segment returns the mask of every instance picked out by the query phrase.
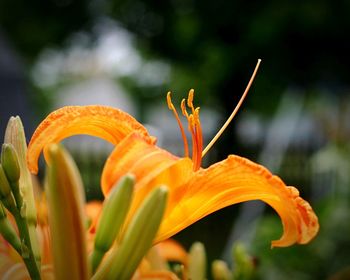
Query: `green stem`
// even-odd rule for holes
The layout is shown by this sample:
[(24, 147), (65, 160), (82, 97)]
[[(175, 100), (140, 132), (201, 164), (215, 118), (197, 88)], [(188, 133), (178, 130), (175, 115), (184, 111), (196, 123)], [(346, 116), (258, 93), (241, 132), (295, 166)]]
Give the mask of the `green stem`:
[(17, 224), (20, 235), (20, 237), (26, 248), (22, 248), (22, 254), (21, 254), (24, 262), (30, 275), (31, 279), (36, 280), (40, 280), (41, 278), (38, 266), (37, 265), (34, 254), (32, 249), (29, 232), (28, 227), (26, 220), (22, 217), (17, 209), (14, 212), (14, 216)]

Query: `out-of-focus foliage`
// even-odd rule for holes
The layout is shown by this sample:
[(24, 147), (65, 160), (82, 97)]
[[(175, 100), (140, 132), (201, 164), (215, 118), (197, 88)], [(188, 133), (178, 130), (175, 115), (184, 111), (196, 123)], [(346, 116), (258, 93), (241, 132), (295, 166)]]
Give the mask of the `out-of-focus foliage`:
[(5, 0), (0, 3), (0, 24), (20, 52), (29, 60), (33, 60), (40, 51), (49, 45), (60, 45), (74, 32), (81, 30), (89, 30), (97, 19), (106, 16), (113, 17), (138, 36), (141, 49), (148, 55), (159, 55), (171, 61), (175, 69), (171, 88), (182, 92), (190, 86), (209, 97), (208, 102), (215, 96), (223, 96), (222, 100), (232, 100), (232, 104), (244, 85), (248, 72), (253, 66), (257, 58), (262, 58), (264, 62), (263, 70), (258, 79), (256, 86), (262, 94), (251, 99), (256, 107), (267, 110), (285, 87), (290, 84), (305, 85), (320, 83), (338, 85), (346, 82), (349, 43), (345, 34), (350, 24), (347, 16), (350, 6), (348, 1), (310, 0), (301, 2), (272, 0), (268, 1), (223, 1), (177, 0), (160, 2), (148, 0), (78, 1), (63, 0), (22, 2)]
[(49, 45), (59, 45), (73, 32), (88, 27), (91, 20), (91, 13), (89, 13), (89, 5), (87, 1), (80, 0), (76, 1), (68, 0), (61, 0), (45, 1), (37, 0), (28, 2), (17, 0), (13, 1), (9, 0), (5, 0), (0, 2), (0, 24), (1, 28), (11, 40), (15, 47), (24, 58), (29, 61), (33, 61), (41, 50)]
[(324, 81), (336, 83), (347, 79), (345, 57), (349, 46), (345, 34), (348, 26), (347, 13), (350, 8), (348, 1), (333, 2), (329, 1), (304, 1), (300, 2), (286, 1), (231, 1), (184, 1), (178, 0), (162, 2), (133, 0), (135, 1), (115, 1), (110, 13), (124, 23), (129, 29), (143, 37), (148, 49), (170, 58), (178, 67), (176, 88), (186, 89), (189, 83), (202, 92), (213, 93), (226, 97), (232, 96), (246, 80), (247, 73), (258, 57), (263, 58), (264, 64), (256, 86), (265, 94), (258, 98), (266, 101), (262, 104), (267, 107), (266, 97), (276, 96), (287, 84), (307, 85)]

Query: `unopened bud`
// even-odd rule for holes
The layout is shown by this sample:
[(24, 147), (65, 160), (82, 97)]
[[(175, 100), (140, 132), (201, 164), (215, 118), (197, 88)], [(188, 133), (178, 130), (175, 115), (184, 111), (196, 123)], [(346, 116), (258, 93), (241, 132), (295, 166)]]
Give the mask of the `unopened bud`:
[(28, 246), (33, 250), (37, 263), (40, 262), (40, 252), (37, 234), (35, 233), (37, 222), (37, 216), (31, 175), (27, 167), (26, 159), (27, 153), (27, 146), (24, 128), (21, 120), (19, 116), (9, 118), (9, 120), (5, 132), (4, 142), (13, 146), (17, 155), (17, 159), (20, 169), (20, 173), (18, 191), (16, 190), (17, 186), (12, 184), (13, 191), (13, 195), (16, 201), (21, 217), (25, 219), (27, 223), (30, 236), (30, 240)]
[(2, 203), (0, 201), (0, 232), (1, 234), (4, 238), (17, 252), (21, 254), (21, 242), (12, 225), (7, 218), (7, 216), (4, 208), (3, 207)]
[(4, 171), (9, 182), (14, 197), (16, 202), (17, 207), (21, 212), (23, 209), (23, 199), (22, 195), (20, 191), (19, 183), (20, 175), (20, 167), (17, 153), (13, 145), (9, 143), (7, 145), (6, 143), (2, 145), (1, 162), (3, 166)]
[(13, 212), (13, 209), (16, 208), (15, 200), (14, 200), (9, 182), (8, 181), (2, 166), (0, 163), (0, 198), (4, 205), (9, 211)]
[(83, 208), (85, 198), (81, 178), (77, 168), (71, 156), (61, 146), (53, 144), (48, 147), (48, 154), (50, 158), (50, 164), (49, 164), (46, 188), (47, 198), (47, 204), (49, 208), (49, 222), (53, 247), (53, 255), (55, 270), (55, 279), (88, 279), (88, 272), (85, 237), (85, 230)]
[(7, 145), (6, 143), (2, 145), (1, 160), (2, 165), (6, 175), (10, 183), (18, 182), (20, 178), (20, 169), (17, 152), (16, 151), (13, 145), (9, 143)]
[(98, 223), (95, 238), (95, 244), (91, 259), (92, 266), (92, 270), (95, 271), (105, 253), (109, 250), (116, 238), (123, 224), (129, 209), (130, 204), (132, 200), (133, 190), (135, 179), (133, 175), (126, 175), (120, 179), (111, 191), (103, 204), (102, 212)]
[(130, 279), (143, 257), (144, 257), (151, 246), (160, 225), (165, 209), (167, 200), (168, 190), (166, 186), (160, 186), (152, 191), (146, 198), (137, 210), (126, 230), (125, 234), (118, 248), (113, 248), (113, 250), (106, 261), (102, 263), (102, 267), (97, 272), (93, 279)]
[(188, 275), (190, 279), (195, 280), (201, 280), (206, 279), (206, 254), (204, 245), (200, 242), (195, 242), (191, 247), (189, 253), (189, 275)]
[(233, 252), (234, 266), (233, 275), (234, 279), (248, 279), (246, 280), (253, 279), (253, 278), (255, 271), (254, 263), (253, 262), (251, 257), (248, 253), (244, 244), (240, 243), (236, 243), (233, 248)]
[[(23, 125), (19, 116), (10, 118), (5, 132), (4, 142), (8, 144), (12, 144), (16, 151), (21, 173), (19, 180), (20, 191), (26, 204), (26, 210), (24, 214), (29, 226), (36, 226), (37, 221), (37, 217), (32, 183), (31, 175), (28, 170), (26, 161), (27, 147), (25, 134)], [(32, 242), (38, 242), (33, 240)]]
[(230, 280), (231, 278), (231, 272), (225, 262), (221, 260), (216, 260), (212, 262), (212, 275), (214, 280)]

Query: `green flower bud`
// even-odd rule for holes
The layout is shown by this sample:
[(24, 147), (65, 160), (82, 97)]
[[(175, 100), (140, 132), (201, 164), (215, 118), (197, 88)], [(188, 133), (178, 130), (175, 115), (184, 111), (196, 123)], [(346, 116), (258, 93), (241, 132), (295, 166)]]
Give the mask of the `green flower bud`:
[(8, 243), (20, 254), (21, 254), (21, 242), (18, 236), (17, 235), (15, 230), (12, 225), (7, 218), (7, 216), (4, 208), (3, 207), (2, 203), (0, 201), (0, 232), (1, 234)]
[(137, 210), (128, 227), (118, 248), (115, 246), (112, 251), (102, 263), (99, 269), (93, 278), (94, 279), (130, 279), (142, 259), (146, 254), (149, 249), (161, 223), (166, 205), (168, 190), (164, 185), (153, 190), (146, 198)]
[(254, 263), (253, 263), (252, 259), (249, 254), (248, 254), (245, 246), (241, 243), (238, 243), (233, 246), (233, 258), (235, 262), (234, 265), (233, 275), (233, 279), (242, 279), (246, 280), (253, 279), (255, 271)]
[[(17, 158), (20, 170), (20, 174), (18, 184), (20, 187), (16, 186), (17, 182), (11, 182), (18, 175), (14, 174), (10, 175), (11, 188), (13, 192), (12, 199), (17, 204), (13, 211), (11, 211), (14, 215), (21, 238), (21, 251), (25, 264), (32, 279), (40, 279), (39, 271), (40, 265), (40, 250), (36, 230), (37, 217), (31, 175), (27, 167), (26, 160), (27, 148), (26, 139), (22, 123), (19, 117), (11, 117), (8, 123), (5, 133), (4, 142), (7, 144), (12, 144), (17, 154)], [(8, 160), (4, 161), (8, 164)], [(12, 164), (16, 164), (13, 161)]]
[(214, 260), (212, 263), (212, 275), (214, 280), (230, 280), (232, 276), (231, 277), (231, 272), (225, 262), (221, 260)]
[(114, 186), (107, 198), (105, 199), (97, 227), (95, 238), (94, 250), (91, 257), (92, 271), (94, 272), (99, 264), (105, 253), (109, 250), (116, 238), (123, 224), (129, 209), (132, 198), (135, 179), (133, 175), (126, 175), (120, 179), (118, 183)]
[[(37, 222), (37, 218), (34, 197), (31, 175), (27, 167), (26, 159), (27, 149), (26, 139), (24, 129), (20, 117), (16, 116), (17, 117), (11, 117), (6, 128), (5, 133), (4, 142), (8, 144), (12, 144), (16, 151), (19, 165), (20, 166), (21, 174), (19, 181), (20, 192), (23, 196), (23, 200), (26, 204), (26, 208), (25, 211), (20, 211), (26, 216), (23, 216), (27, 219), (29, 227), (33, 226), (35, 227)], [(32, 240), (32, 242), (37, 242), (36, 240)]]
[(6, 175), (10, 183), (17, 182), (19, 181), (20, 177), (20, 169), (17, 152), (12, 144), (6, 144), (6, 143), (2, 145), (1, 160), (2, 165)]
[(23, 203), (23, 199), (19, 189), (20, 169), (17, 152), (12, 144), (6, 144), (6, 143), (2, 145), (1, 162), (3, 166), (4, 171), (7, 177), (10, 184), (11, 189), (16, 202), (17, 207), (20, 211), (24, 210), (22, 209)]
[(84, 194), (82, 182), (77, 168), (73, 160), (67, 152), (60, 146), (56, 144), (53, 144), (48, 147), (48, 155), (50, 159), (46, 184), (47, 202), (49, 213), (49, 221), (53, 250), (53, 256), (55, 271), (55, 279), (61, 279), (83, 280), (89, 278), (86, 250), (84, 216)]
[(189, 264), (188, 273), (189, 279), (194, 280), (201, 280), (206, 279), (206, 255), (205, 248), (203, 244), (199, 242), (195, 242), (191, 247), (189, 253)]
[(10, 185), (8, 181), (5, 173), (1, 164), (0, 165), (0, 198), (4, 205), (9, 211), (13, 213), (14, 209), (16, 208), (16, 204), (12, 194), (12, 191)]

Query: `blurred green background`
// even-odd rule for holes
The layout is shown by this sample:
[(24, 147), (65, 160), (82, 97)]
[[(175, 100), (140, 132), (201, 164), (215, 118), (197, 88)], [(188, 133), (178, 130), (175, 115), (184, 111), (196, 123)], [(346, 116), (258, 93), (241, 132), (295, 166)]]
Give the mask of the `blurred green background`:
[[(175, 122), (165, 103), (166, 91), (172, 90), (174, 103), (178, 104), (191, 87), (196, 90), (195, 104), (200, 106), (205, 143), (207, 143), (234, 108), (248, 81), (258, 58), (262, 58), (262, 65), (248, 97), (235, 120), (206, 157), (205, 166), (225, 158), (230, 154), (238, 154), (263, 164), (282, 177), (287, 184), (298, 186), (302, 196), (310, 201), (319, 216), (321, 229), (316, 239), (309, 245), (270, 250), (270, 240), (280, 237), (282, 229), (277, 215), (260, 203), (253, 202), (227, 208), (197, 223), (176, 236), (187, 248), (196, 240), (205, 242), (209, 259), (220, 258), (230, 261), (232, 245), (238, 241), (243, 243), (256, 264), (256, 279), (349, 279), (350, 251), (350, 124), (349, 57), (350, 1), (311, 0), (301, 1), (240, 1), (174, 0), (170, 1), (124, 0), (57, 0), (39, 1), (1, 0), (0, 5), (0, 128), (2, 134), (9, 116), (19, 114), (24, 121), (28, 136), (48, 112), (63, 105), (100, 103), (122, 108), (147, 125), (152, 133), (158, 136), (160, 145), (182, 156), (181, 138)], [(86, 185), (88, 200), (101, 198), (99, 191), (99, 174), (96, 170), (101, 169), (111, 147), (105, 143), (86, 138), (74, 138), (66, 141), (79, 165)]]

